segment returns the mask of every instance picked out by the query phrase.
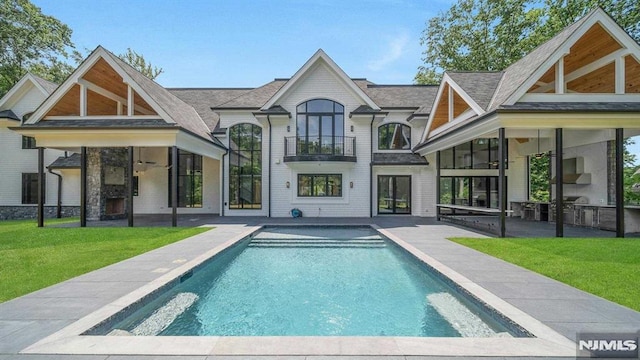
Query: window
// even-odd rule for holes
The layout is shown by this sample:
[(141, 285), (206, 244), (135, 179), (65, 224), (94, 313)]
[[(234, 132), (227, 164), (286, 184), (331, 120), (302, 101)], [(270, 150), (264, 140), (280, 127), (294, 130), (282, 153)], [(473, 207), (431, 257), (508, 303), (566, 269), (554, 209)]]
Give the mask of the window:
[(298, 141), (297, 142), (297, 154), (324, 154), (343, 155), (344, 145), (344, 106), (334, 101), (322, 99), (315, 99), (303, 103), (297, 106), (297, 117), (296, 124)]
[(342, 197), (342, 174), (298, 174), (298, 197)]
[[(498, 138), (480, 138), (472, 141), (463, 143), (451, 148), (440, 151), (440, 169), (498, 169)], [(505, 168), (508, 168), (508, 156), (505, 160)], [(505, 140), (505, 146), (509, 145), (506, 139)]]
[(439, 204), (451, 204), (472, 206), (477, 207), (498, 208), (498, 177), (494, 176), (460, 176), (456, 177), (440, 177), (440, 193)]
[[(178, 207), (197, 208), (201, 208), (203, 196), (202, 161), (202, 156), (182, 150), (178, 150), (178, 164), (174, 164), (170, 151), (169, 156), (169, 165), (178, 167)], [(169, 206), (172, 206), (171, 197), (171, 192), (172, 186), (171, 169), (169, 169)]]
[(411, 129), (409, 126), (397, 123), (392, 123), (388, 124), (384, 124), (378, 128), (378, 150), (409, 150), (411, 147)]
[(22, 204), (38, 204), (38, 173), (22, 173)]
[(22, 149), (36, 149), (36, 141), (34, 137), (24, 136), (22, 136)]
[(261, 205), (262, 185), (261, 181), (262, 169), (262, 131), (261, 127), (253, 124), (239, 124), (230, 128), (229, 133), (230, 140), (229, 169), (229, 209), (261, 209)]

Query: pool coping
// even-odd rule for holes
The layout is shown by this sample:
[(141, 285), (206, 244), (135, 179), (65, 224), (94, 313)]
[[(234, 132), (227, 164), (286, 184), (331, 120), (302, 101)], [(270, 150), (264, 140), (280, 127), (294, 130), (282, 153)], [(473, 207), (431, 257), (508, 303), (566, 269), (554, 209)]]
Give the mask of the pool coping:
[[(277, 224), (264, 224), (251, 227), (222, 244), (211, 249), (192, 260), (93, 312), (51, 335), (22, 350), (20, 354), (149, 355), (371, 355), (493, 356), (576, 356), (575, 343), (526, 313), (522, 311), (388, 231), (374, 224), (353, 224), (349, 225), (371, 227), (423, 262), (451, 280), (467, 292), (485, 303), (535, 336), (534, 338), (441, 338), (407, 337), (237, 337), (211, 336), (165, 336), (157, 337), (135, 336), (106, 336), (80, 335), (111, 317), (207, 261), (213, 256), (236, 244), (265, 226), (273, 226)], [(314, 224), (313, 226), (332, 226), (332, 224)]]

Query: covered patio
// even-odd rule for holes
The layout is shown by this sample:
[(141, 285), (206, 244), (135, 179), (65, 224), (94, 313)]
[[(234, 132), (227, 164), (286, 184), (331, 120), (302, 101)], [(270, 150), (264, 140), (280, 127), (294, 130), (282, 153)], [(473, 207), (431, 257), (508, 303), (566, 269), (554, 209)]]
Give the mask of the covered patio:
[(50, 97), (20, 126), (11, 129), (23, 135), (35, 138), (38, 148), (39, 162), (38, 226), (44, 226), (44, 192), (42, 188), (45, 166), (43, 159), (44, 148), (52, 148), (79, 154), (80, 182), (80, 226), (87, 226), (87, 221), (98, 221), (126, 219), (128, 227), (134, 225), (135, 214), (171, 214), (171, 226), (177, 226), (177, 213), (217, 213), (220, 208), (220, 161), (228, 150), (211, 135), (211, 131), (195, 110), (167, 90), (143, 75), (103, 48), (99, 46)]
[[(523, 214), (529, 205), (537, 207), (536, 219), (555, 223), (555, 237), (565, 237), (566, 224), (612, 230), (619, 237), (639, 231), (640, 211), (636, 206), (625, 206), (624, 139), (640, 134), (640, 46), (601, 9), (596, 9), (502, 72), (447, 72), (444, 76), (421, 144), (413, 149), (421, 155), (436, 154), (438, 218), (463, 219), (455, 215), (483, 214), (497, 217), (496, 234), (507, 236), (507, 216), (526, 218)], [(530, 158), (548, 158), (548, 198), (544, 203), (530, 198)], [(486, 194), (474, 195), (476, 182)], [(451, 196), (442, 196), (451, 190)], [(442, 180), (451, 178), (450, 184)]]

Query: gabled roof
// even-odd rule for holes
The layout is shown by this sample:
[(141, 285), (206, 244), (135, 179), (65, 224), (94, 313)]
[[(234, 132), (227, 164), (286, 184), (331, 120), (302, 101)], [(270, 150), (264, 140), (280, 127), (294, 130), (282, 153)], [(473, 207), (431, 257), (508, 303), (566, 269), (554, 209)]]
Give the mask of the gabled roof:
[(476, 102), (483, 110), (487, 110), (493, 96), (503, 76), (504, 72), (446, 72), (446, 74)]
[(37, 126), (42, 118), (58, 101), (100, 59), (104, 59), (111, 68), (122, 77), (123, 81), (131, 86), (137, 94), (143, 98), (159, 115), (168, 125), (176, 124), (185, 130), (209, 141), (215, 142), (208, 127), (198, 114), (195, 109), (152, 80), (148, 78), (107, 50), (99, 45), (51, 96), (39, 107), (26, 124)]
[(0, 109), (4, 108), (11, 107), (11, 105), (7, 106), (8, 103), (12, 103), (16, 101), (15, 96), (19, 94), (27, 86), (32, 85), (42, 92), (45, 97), (49, 96), (58, 86), (58, 85), (35, 75), (30, 73), (26, 73), (0, 100)]
[(176, 123), (187, 130), (208, 140), (212, 140), (211, 132), (194, 108), (190, 106), (163, 87), (147, 77), (132, 67), (110, 52), (105, 50), (106, 54), (127, 73), (132, 80), (141, 87), (144, 92)]
[(294, 76), (284, 84), (262, 107), (262, 109), (267, 109), (273, 106), (299, 82), (308, 72), (314, 68), (316, 64), (324, 63), (345, 85), (348, 88), (367, 105), (374, 109), (379, 109), (379, 106), (337, 65), (321, 48), (294, 74)]
[(555, 36), (518, 61), (512, 64), (504, 71), (504, 75), (488, 110), (493, 110), (503, 105), (511, 105), (524, 95), (529, 88), (555, 63), (568, 52), (570, 47), (590, 28), (597, 23), (601, 23), (604, 27), (616, 40), (621, 41), (627, 46), (640, 53), (640, 47), (602, 8), (596, 8), (580, 19), (567, 27)]

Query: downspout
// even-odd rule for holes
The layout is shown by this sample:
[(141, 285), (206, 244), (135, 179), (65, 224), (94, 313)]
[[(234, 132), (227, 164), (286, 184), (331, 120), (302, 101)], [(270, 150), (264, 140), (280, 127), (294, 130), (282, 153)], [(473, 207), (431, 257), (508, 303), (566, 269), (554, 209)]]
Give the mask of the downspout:
[(374, 114), (371, 121), (370, 128), (370, 167), (369, 171), (370, 173), (369, 200), (370, 213), (370, 217), (373, 217), (373, 180), (373, 150), (374, 152), (373, 145), (373, 136), (374, 138), (373, 124), (375, 120), (375, 114)]
[(222, 163), (221, 184), (221, 217), (224, 217), (224, 212), (226, 204), (225, 201), (225, 180), (224, 182), (225, 176), (225, 157), (228, 155), (229, 151), (227, 148), (225, 152), (222, 156)]
[(62, 177), (59, 173), (54, 173), (51, 169), (47, 167), (48, 173), (49, 173), (57, 177), (58, 177), (57, 192), (57, 214), (56, 216), (59, 220), (62, 216), (61, 209), (62, 203), (61, 199), (62, 191)]
[(272, 177), (272, 164), (271, 160), (272, 146), (272, 125), (270, 121), (270, 115), (267, 115), (267, 120), (269, 127), (269, 136), (268, 159), (269, 166), (268, 175), (268, 216), (270, 219), (271, 215), (271, 195), (272, 183), (271, 185)]

